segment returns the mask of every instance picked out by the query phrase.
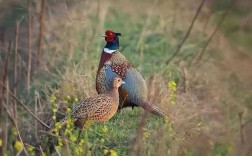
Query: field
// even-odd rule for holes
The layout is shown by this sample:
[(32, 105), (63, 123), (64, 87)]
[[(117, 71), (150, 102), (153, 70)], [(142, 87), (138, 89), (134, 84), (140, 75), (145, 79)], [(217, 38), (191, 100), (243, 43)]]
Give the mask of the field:
[[(252, 155), (252, 43), (252, 3), (248, 0), (237, 1), (229, 0), (195, 0), (191, 1), (161, 0), (141, 0), (137, 1), (111, 0), (107, 1), (95, 0), (68, 0), (62, 1), (58, 0), (44, 1), (5, 0), (0, 2), (0, 151), (0, 155), (108, 155), (115, 156), (131, 155), (212, 156), (229, 156), (233, 155), (248, 156)], [(169, 117), (160, 117), (146, 112), (141, 108), (126, 108), (116, 114), (112, 119), (105, 123), (94, 123), (83, 131), (80, 143), (76, 143), (78, 130), (70, 124), (62, 128), (62, 135), (56, 135), (48, 131), (45, 124), (51, 127), (72, 109), (80, 100), (97, 94), (95, 87), (96, 74), (101, 53), (106, 43), (102, 36), (107, 29), (122, 33), (120, 40), (120, 51), (138, 70), (144, 78), (148, 87), (148, 99), (167, 113)], [(50, 154), (52, 146), (57, 150)]]

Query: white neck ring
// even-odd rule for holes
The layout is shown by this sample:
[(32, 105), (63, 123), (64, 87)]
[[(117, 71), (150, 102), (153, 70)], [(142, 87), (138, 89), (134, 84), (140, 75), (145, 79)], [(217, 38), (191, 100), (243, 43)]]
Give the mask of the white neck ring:
[(113, 54), (111, 53), (118, 51), (116, 50), (111, 50), (107, 48), (105, 48), (102, 50), (106, 53)]

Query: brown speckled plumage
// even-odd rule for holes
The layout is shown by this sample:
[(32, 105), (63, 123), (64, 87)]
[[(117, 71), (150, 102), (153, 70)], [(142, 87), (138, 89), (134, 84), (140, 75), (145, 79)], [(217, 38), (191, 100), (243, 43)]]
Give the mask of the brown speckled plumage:
[(112, 69), (115, 73), (124, 79), (126, 75), (126, 69), (131, 67), (132, 66), (126, 58), (118, 51), (118, 52), (113, 53), (113, 54), (110, 60)]
[[(80, 135), (85, 125), (85, 122), (88, 121), (101, 122), (105, 122), (112, 118), (116, 112), (118, 108), (119, 102), (119, 95), (118, 88), (122, 85), (120, 84), (124, 83), (121, 78), (117, 77), (114, 77), (112, 85), (111, 83), (110, 90), (107, 92), (102, 94), (96, 95), (98, 96), (88, 98), (82, 101), (76, 106), (72, 109), (72, 111), (70, 115), (70, 119), (73, 121), (75, 126), (80, 128), (80, 130), (77, 141), (79, 143)], [(55, 140), (50, 135), (48, 143), (50, 151), (51, 152), (55, 151), (54, 150), (54, 145)], [(63, 126), (66, 124), (69, 117), (67, 116), (60, 120), (60, 125)], [(55, 127), (54, 127), (50, 129), (50, 133), (54, 131)]]
[[(102, 94), (96, 95), (98, 96), (88, 98), (83, 101), (81, 101), (78, 105), (73, 108), (70, 116), (72, 120), (73, 120), (78, 124), (74, 124), (80, 128), (82, 128), (84, 123), (83, 122), (87, 120), (89, 121), (102, 122), (108, 121), (109, 119), (113, 117), (117, 110), (119, 103), (119, 97), (118, 88), (123, 82), (121, 78), (117, 77), (113, 80), (113, 86), (112, 86), (110, 91)], [(67, 117), (66, 117), (60, 121), (61, 125), (65, 125), (67, 120)]]

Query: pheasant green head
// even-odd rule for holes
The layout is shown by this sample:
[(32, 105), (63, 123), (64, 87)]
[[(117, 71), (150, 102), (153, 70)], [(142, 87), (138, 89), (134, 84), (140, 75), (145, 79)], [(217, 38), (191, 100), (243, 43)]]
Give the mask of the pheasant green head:
[(106, 46), (104, 48), (104, 52), (112, 54), (110, 53), (112, 53), (118, 50), (119, 48), (119, 36), (121, 36), (121, 33), (116, 33), (110, 30), (106, 30), (105, 33), (106, 34), (102, 36), (105, 37), (105, 41), (107, 42)]

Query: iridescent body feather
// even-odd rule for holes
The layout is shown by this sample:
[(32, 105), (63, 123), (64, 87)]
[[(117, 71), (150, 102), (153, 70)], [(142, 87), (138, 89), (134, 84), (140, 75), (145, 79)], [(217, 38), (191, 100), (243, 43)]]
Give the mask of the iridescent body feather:
[[(162, 116), (166, 114), (157, 107), (149, 102), (148, 103), (147, 96), (147, 87), (145, 81), (138, 71), (134, 68), (131, 64), (119, 51), (119, 36), (118, 34), (108, 30), (106, 31), (105, 40), (107, 41), (107, 45), (105, 46), (104, 50), (101, 55), (99, 67), (97, 72), (96, 81), (96, 89), (99, 94), (106, 92), (109, 88), (114, 77), (117, 76), (121, 77), (125, 83), (119, 89), (120, 99), (119, 110), (125, 107), (129, 107), (140, 106), (145, 109), (153, 113)], [(112, 39), (114, 35), (114, 41)], [(108, 49), (111, 51), (106, 51)]]

